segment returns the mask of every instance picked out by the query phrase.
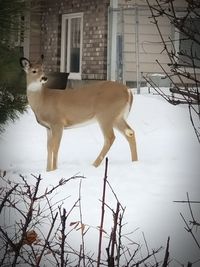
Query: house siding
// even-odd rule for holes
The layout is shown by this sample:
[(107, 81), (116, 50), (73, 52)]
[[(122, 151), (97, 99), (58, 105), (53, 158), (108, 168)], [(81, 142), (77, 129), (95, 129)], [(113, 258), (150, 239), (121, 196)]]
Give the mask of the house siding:
[[(119, 0), (118, 17), (118, 34), (122, 33), (123, 37), (123, 82), (133, 85), (137, 80), (140, 84), (144, 82), (143, 76), (154, 74), (164, 74), (163, 69), (170, 74), (169, 58), (165, 50), (157, 29), (151, 18), (151, 13), (146, 1), (134, 0)], [(171, 50), (171, 46), (170, 38), (175, 40), (175, 30), (174, 26), (170, 24), (169, 20), (164, 16), (162, 17), (156, 17), (163, 38)], [(184, 12), (186, 2), (181, 0), (177, 0), (173, 3), (177, 12)], [(157, 4), (155, 0), (149, 0), (150, 4)], [(176, 77), (172, 77), (176, 84), (179, 79)], [(137, 9), (138, 19), (136, 23), (136, 11)], [(189, 80), (183, 78), (183, 80), (186, 84)], [(157, 62), (157, 60), (162, 65), (162, 69)], [(192, 71), (192, 69), (188, 69), (188, 73)], [(196, 70), (198, 76), (200, 71)], [(138, 39), (135, 37), (138, 33)]]
[(109, 0), (97, 1), (85, 0), (81, 1), (77, 0), (71, 0), (65, 1), (59, 0), (57, 1), (49, 0), (44, 3), (40, 27), (41, 25), (41, 41), (40, 48), (41, 52), (45, 57), (45, 67), (46, 71), (60, 71), (61, 42), (61, 22), (63, 14), (67, 14), (83, 12), (83, 38), (82, 61), (81, 71), (82, 73), (82, 79), (94, 79), (99, 80), (106, 79), (107, 73), (107, 27), (108, 29), (107, 21)]
[[(113, 12), (118, 12), (118, 34), (122, 34), (123, 38), (123, 82), (135, 82), (138, 78), (141, 82), (143, 74), (150, 73), (161, 73), (162, 71), (156, 61), (157, 59), (168, 72), (169, 70), (168, 61), (169, 61), (168, 57), (165, 51), (163, 51), (163, 46), (162, 41), (159, 35), (156, 27), (149, 18), (151, 15), (150, 11), (146, 5), (136, 5), (134, 0), (131, 6), (130, 3), (131, 1), (121, 2), (117, 11), (113, 10)], [(166, 18), (158, 18), (159, 22), (159, 26), (162, 32), (164, 39), (168, 41), (170, 46), (169, 37), (173, 35), (172, 27), (169, 23)]]

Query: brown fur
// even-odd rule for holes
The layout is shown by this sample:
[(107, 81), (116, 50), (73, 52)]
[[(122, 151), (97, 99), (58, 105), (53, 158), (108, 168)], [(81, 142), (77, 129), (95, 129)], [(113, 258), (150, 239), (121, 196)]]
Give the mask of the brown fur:
[(134, 132), (127, 123), (124, 118), (127, 108), (130, 110), (132, 103), (132, 94), (125, 85), (116, 82), (108, 81), (104, 81), (80, 87), (76, 89), (71, 89), (61, 90), (44, 88), (42, 82), (45, 76), (41, 65), (31, 65), (27, 59), (24, 58), (20, 61), (27, 75), (27, 95), (29, 103), (36, 116), (38, 122), (47, 128), (47, 147), (48, 151), (47, 164), (47, 170), (50, 171), (57, 168), (57, 156), (63, 129), (68, 128), (93, 120), (98, 121), (104, 136), (104, 145), (99, 155), (93, 164), (97, 168), (107, 153), (115, 139), (113, 128), (118, 129), (125, 137), (129, 143), (132, 157), (132, 160), (137, 160), (136, 142), (135, 139)]

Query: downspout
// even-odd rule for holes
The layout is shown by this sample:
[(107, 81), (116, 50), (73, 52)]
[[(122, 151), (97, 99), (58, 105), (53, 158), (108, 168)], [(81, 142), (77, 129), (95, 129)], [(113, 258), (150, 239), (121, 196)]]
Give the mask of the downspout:
[(108, 57), (107, 64), (107, 79), (115, 81), (116, 79), (116, 46), (117, 28), (117, 16), (118, 0), (110, 0), (110, 4), (108, 18), (108, 49), (107, 53)]
[(140, 70), (139, 61), (140, 63), (139, 58), (139, 24), (138, 11), (138, 7), (136, 4), (135, 11), (135, 29), (136, 31), (135, 36), (135, 40), (136, 56), (136, 71), (137, 93), (140, 94)]

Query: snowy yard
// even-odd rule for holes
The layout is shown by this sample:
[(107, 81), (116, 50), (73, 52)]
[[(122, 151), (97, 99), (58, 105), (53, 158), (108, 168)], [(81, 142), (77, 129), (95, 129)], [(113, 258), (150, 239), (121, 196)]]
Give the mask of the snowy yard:
[[(188, 111), (186, 106), (172, 106), (157, 96), (149, 95), (135, 95), (132, 109), (128, 118), (129, 124), (135, 129), (136, 135), (139, 161), (132, 163), (130, 159), (130, 153), (128, 144), (124, 138), (116, 132), (116, 139), (108, 155), (109, 161), (108, 179), (122, 204), (127, 207), (124, 220), (128, 224), (124, 227), (127, 233), (139, 228), (131, 237), (137, 242), (143, 242), (142, 233), (143, 231), (151, 249), (166, 245), (167, 237), (170, 236), (170, 257), (184, 263), (189, 260), (194, 261), (200, 258), (199, 253), (189, 233), (185, 231), (183, 222), (180, 216), (180, 211), (189, 219), (188, 205), (174, 203), (173, 200), (186, 200), (186, 192), (189, 192), (191, 200), (200, 200), (200, 147), (190, 123)], [(100, 130), (96, 124), (65, 131), (62, 139), (58, 163), (59, 169), (50, 173), (45, 172), (46, 164), (46, 132), (44, 128), (37, 124), (32, 111), (28, 110), (26, 114), (22, 115), (18, 121), (9, 124), (0, 139), (0, 170), (6, 170), (10, 177), (17, 180), (20, 173), (29, 179), (30, 174), (42, 174), (44, 187), (57, 183), (62, 177), (67, 178), (76, 174), (83, 175), (87, 178), (82, 181), (82, 197), (83, 221), (87, 224), (95, 227), (100, 224), (100, 217), (102, 186), (104, 171), (104, 163), (97, 169), (91, 165), (101, 148), (103, 140)], [(78, 197), (79, 181), (71, 181), (56, 197), (61, 198), (71, 196), (65, 203), (67, 210)], [(87, 243), (86, 250), (95, 250), (98, 245), (94, 237), (95, 233), (98, 237), (98, 230), (92, 230), (87, 233)], [(111, 206), (114, 201), (112, 196), (109, 192), (105, 201)], [(106, 220), (104, 229), (110, 233), (111, 223)], [(78, 232), (71, 241), (78, 244)], [(174, 259), (172, 266), (180, 266)]]

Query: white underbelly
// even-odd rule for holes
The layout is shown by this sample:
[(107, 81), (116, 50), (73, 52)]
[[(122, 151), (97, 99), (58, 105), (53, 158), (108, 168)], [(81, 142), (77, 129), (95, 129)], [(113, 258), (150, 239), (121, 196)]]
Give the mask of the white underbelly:
[(68, 126), (64, 126), (64, 129), (70, 129), (82, 127), (92, 124), (96, 122), (95, 118), (92, 118), (92, 119), (79, 123), (70, 125)]

